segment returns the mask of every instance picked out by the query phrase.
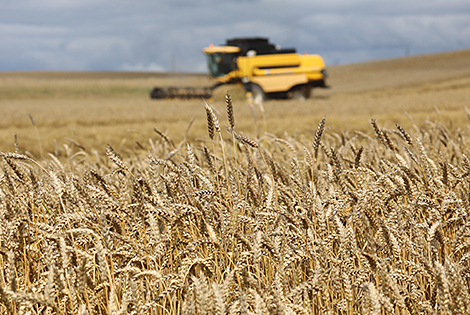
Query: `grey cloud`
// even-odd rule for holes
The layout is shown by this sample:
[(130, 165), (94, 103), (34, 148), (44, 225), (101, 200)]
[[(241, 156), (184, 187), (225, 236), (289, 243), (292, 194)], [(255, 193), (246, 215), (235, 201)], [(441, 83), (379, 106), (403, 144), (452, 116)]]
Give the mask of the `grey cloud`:
[(188, 0), (166, 1), (86, 0), (82, 1), (66, 0), (20, 0), (0, 2), (0, 36), (4, 44), (0, 49), (3, 58), (0, 62), (0, 70), (52, 69), (57, 70), (145, 70), (156, 71), (169, 70), (173, 60), (178, 71), (205, 71), (205, 59), (200, 49), (209, 44), (223, 44), (227, 38), (239, 36), (265, 36), (280, 45), (323, 55), (328, 63), (344, 63), (401, 56), (409, 48), (413, 54), (470, 48), (470, 2), (457, 0), (415, 1), (332, 0), (328, 1), (294, 0), (248, 0), (242, 1)]

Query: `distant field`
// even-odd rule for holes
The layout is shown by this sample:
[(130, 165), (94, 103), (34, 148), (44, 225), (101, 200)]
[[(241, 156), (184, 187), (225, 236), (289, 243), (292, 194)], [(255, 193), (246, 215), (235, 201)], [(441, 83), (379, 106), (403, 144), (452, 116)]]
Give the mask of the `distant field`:
[[(88, 150), (93, 148), (101, 152), (107, 143), (120, 150), (138, 148), (137, 141), (145, 148), (148, 144), (148, 139), (158, 137), (153, 131), (153, 127), (165, 133), (176, 142), (183, 140), (188, 125), (194, 119), (189, 136), (190, 141), (207, 135), (203, 100), (182, 101), (172, 100), (151, 101), (147, 95), (153, 86), (206, 86), (212, 83), (206, 75), (184, 75), (149, 73), (8, 72), (0, 74), (0, 104), (3, 114), (0, 118), (0, 151), (14, 151), (14, 136), (17, 135), (20, 151), (29, 151), (35, 155), (53, 151), (60, 155), (65, 145), (73, 146), (72, 142), (79, 143)], [(313, 98), (304, 102), (298, 101), (269, 101), (264, 104), (264, 120), (261, 108), (255, 108), (256, 122), (251, 109), (244, 99), (242, 89), (237, 86), (221, 86), (216, 92), (212, 103), (222, 114), (225, 110), (222, 96), (228, 89), (233, 94), (238, 129), (249, 135), (260, 135), (265, 131), (277, 134), (311, 134), (322, 117), (327, 114), (328, 126), (338, 132), (357, 129), (371, 133), (370, 118), (375, 117), (385, 128), (392, 128), (396, 122), (408, 129), (412, 124), (411, 117), (418, 126), (439, 117), (445, 122), (464, 127), (468, 121), (465, 110), (470, 98), (470, 50), (463, 51), (328, 67), (330, 90), (315, 90)], [(32, 124), (29, 115), (34, 119), (37, 129)]]

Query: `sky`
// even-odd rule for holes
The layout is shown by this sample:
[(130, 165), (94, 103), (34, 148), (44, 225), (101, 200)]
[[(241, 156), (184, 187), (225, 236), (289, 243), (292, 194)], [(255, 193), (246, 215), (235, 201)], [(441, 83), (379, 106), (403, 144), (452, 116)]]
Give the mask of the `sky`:
[(294, 0), (56, 0), (0, 0), (0, 71), (50, 70), (55, 71), (152, 71), (207, 72), (206, 61), (201, 49), (211, 44), (222, 45), (228, 38), (261, 36), (269, 38), (271, 42), (286, 48), (296, 48), (298, 52), (317, 53), (323, 57), (327, 65), (344, 64), (470, 48), (470, 0)]

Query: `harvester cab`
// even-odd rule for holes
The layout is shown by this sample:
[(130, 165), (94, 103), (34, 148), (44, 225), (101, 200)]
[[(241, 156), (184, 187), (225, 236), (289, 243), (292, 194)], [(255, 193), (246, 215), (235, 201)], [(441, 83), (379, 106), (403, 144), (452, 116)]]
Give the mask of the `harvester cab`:
[(327, 74), (325, 64), (320, 55), (297, 54), (294, 48), (283, 49), (270, 43), (267, 38), (237, 38), (228, 40), (225, 45), (217, 46), (211, 45), (203, 49), (207, 59), (207, 63), (210, 75), (216, 82), (213, 86), (205, 88), (155, 88), (151, 93), (151, 98), (181, 98), (210, 97), (215, 88), (224, 84), (241, 84), (254, 98), (286, 98), (305, 99), (310, 97), (312, 88), (320, 87), (325, 88)]
[(224, 76), (228, 74), (237, 69), (237, 58), (240, 52), (240, 48), (232, 46), (217, 46), (211, 45), (208, 47), (203, 49), (203, 51), (206, 55), (208, 68), (211, 76), (215, 78)]

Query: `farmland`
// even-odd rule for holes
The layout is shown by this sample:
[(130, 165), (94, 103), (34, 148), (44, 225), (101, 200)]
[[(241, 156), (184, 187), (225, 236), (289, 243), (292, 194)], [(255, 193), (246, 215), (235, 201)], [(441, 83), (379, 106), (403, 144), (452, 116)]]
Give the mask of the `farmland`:
[(250, 107), (239, 87), (220, 88), (208, 106), (203, 101), (149, 100), (147, 93), (153, 86), (172, 85), (191, 86), (211, 84), (204, 76), (130, 73), (0, 73), (1, 138), (0, 217), (0, 314), (329, 314), (470, 314), (470, 150), (467, 103), (470, 98), (470, 50), (441, 54), (329, 67), (331, 89), (315, 91), (314, 98), (306, 101), (270, 101)]
[[(0, 150), (12, 150), (14, 146), (14, 135), (17, 134), (19, 146), (38, 155), (38, 136), (44, 151), (61, 153), (63, 144), (72, 145), (67, 139), (72, 139), (89, 149), (101, 150), (108, 143), (117, 148), (135, 149), (137, 141), (145, 147), (149, 138), (155, 137), (153, 128), (159, 129), (177, 142), (183, 140), (185, 131), (194, 116), (194, 122), (188, 135), (193, 140), (205, 136), (205, 117), (202, 100), (184, 101), (151, 101), (147, 93), (155, 86), (208, 86), (212, 82), (204, 75), (176, 75), (136, 73), (19, 73), (0, 73), (0, 104), (3, 114), (0, 118)], [(240, 130), (252, 134), (266, 131), (277, 134), (312, 134), (318, 120), (327, 114), (329, 122), (328, 128), (341, 132), (347, 125), (349, 130), (360, 130), (370, 132), (369, 121), (372, 116), (389, 128), (393, 127), (395, 122), (409, 128), (412, 124), (410, 115), (418, 125), (423, 126), (427, 119), (432, 120), (439, 117), (447, 123), (462, 126), (467, 122), (465, 112), (470, 92), (470, 51), (461, 51), (441, 54), (329, 67), (331, 90), (314, 90), (314, 98), (302, 103), (290, 101), (271, 101), (264, 104), (265, 125), (262, 113), (258, 107), (254, 108), (257, 120), (255, 124), (252, 110), (244, 100), (242, 90), (236, 86), (223, 86), (217, 89), (212, 104), (220, 112), (224, 112), (223, 96), (228, 88), (232, 93)], [(37, 130), (32, 125), (29, 115), (34, 118)]]

